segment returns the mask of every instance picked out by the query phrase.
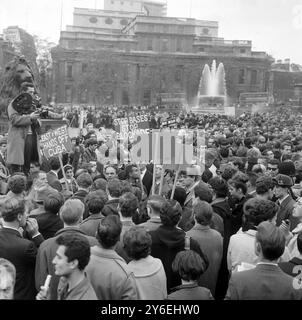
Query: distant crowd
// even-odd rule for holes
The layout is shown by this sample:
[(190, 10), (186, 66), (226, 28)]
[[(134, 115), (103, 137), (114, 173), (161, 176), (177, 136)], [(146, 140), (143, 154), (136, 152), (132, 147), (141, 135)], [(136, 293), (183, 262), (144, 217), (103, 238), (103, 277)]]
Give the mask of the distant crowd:
[[(302, 287), (297, 266), (302, 267), (302, 116), (285, 110), (268, 114), (244, 114), (237, 118), (214, 114), (198, 115), (183, 112), (176, 114), (152, 110), (121, 110), (117, 107), (88, 112), (81, 135), (72, 139), (72, 151), (62, 155), (63, 169), (58, 157), (32, 162), (29, 173), (19, 172), (11, 173), (6, 162), (7, 135), (0, 137), (0, 284), (0, 298), (22, 300), (197, 300), (260, 300), (277, 299), (302, 300)], [(171, 168), (151, 162), (143, 164), (118, 162), (112, 163), (107, 157), (114, 132), (113, 119), (137, 113), (148, 113), (150, 128), (158, 129), (170, 120), (170, 127), (177, 129), (205, 130), (205, 160), (180, 168)], [(79, 111), (64, 114), (72, 127), (79, 127)], [(125, 149), (129, 151), (132, 146), (130, 142)]]

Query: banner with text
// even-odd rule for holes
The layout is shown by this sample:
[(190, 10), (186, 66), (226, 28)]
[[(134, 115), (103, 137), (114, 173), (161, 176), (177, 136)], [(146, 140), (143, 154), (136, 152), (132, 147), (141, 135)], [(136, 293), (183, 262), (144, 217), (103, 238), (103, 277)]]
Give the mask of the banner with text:
[(150, 130), (149, 129), (149, 115), (147, 114), (141, 114), (139, 115), (131, 116), (123, 118), (119, 118), (115, 119), (113, 123), (118, 136), (117, 138), (120, 140), (124, 140), (130, 138), (134, 138), (137, 134), (141, 135), (145, 134), (149, 134)]
[(53, 156), (57, 156), (63, 153), (64, 152), (70, 152), (72, 149), (72, 145), (71, 140), (69, 136), (67, 127), (66, 125), (53, 130), (51, 130), (42, 135), (41, 136), (40, 141), (40, 145), (43, 153), (46, 158), (49, 158)]

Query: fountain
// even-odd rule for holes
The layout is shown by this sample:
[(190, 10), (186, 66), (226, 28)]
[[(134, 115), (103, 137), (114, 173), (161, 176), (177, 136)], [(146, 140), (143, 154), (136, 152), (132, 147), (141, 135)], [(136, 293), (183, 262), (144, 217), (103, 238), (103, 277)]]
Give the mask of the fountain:
[(193, 113), (220, 113), (224, 114), (224, 108), (226, 105), (227, 99), (225, 79), (225, 73), (224, 66), (221, 62), (216, 69), (216, 62), (214, 59), (212, 63), (211, 70), (208, 64), (205, 65), (202, 74), (200, 81), (197, 97), (197, 106), (192, 108)]

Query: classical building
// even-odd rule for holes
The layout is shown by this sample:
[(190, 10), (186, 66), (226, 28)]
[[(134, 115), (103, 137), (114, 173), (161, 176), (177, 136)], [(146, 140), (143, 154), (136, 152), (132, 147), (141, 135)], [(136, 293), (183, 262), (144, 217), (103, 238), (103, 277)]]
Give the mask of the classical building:
[(270, 83), (269, 90), (274, 98), (274, 102), (278, 104), (292, 102), (291, 104), (295, 105), (301, 103), (302, 95), (302, 66), (295, 64), (291, 63), (289, 59), (285, 59), (284, 61), (278, 59), (272, 66), (270, 73)]
[(237, 103), (241, 93), (250, 92), (268, 92), (269, 72), (273, 59), (264, 52), (252, 51), (252, 41), (240, 40), (226, 40), (218, 36), (218, 22), (166, 16), (166, 3), (161, 2), (132, 0), (125, 1), (105, 0), (104, 10), (96, 10), (75, 8), (73, 25), (61, 32), (59, 45), (52, 50), (54, 78), (53, 88), (56, 102), (60, 103), (117, 104), (147, 105), (189, 102), (192, 106), (195, 102), (201, 75), (205, 63), (211, 65), (213, 60), (224, 63), (226, 77), (226, 84), (229, 103)]

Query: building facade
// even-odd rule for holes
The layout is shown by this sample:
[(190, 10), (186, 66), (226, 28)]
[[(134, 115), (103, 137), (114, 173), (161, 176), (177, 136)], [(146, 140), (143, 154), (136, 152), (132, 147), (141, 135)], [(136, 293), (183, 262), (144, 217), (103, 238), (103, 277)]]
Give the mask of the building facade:
[[(225, 68), (228, 99), (230, 104), (238, 102), (240, 94), (246, 92), (268, 92), (269, 72), (273, 59), (264, 52), (253, 52), (251, 41), (245, 41), (236, 40), (228, 41), (218, 36), (218, 22), (183, 18), (166, 17), (164, 14), (150, 15), (151, 10), (141, 14), (137, 14), (138, 9), (143, 7), (142, 3), (154, 3), (150, 1), (113, 1), (107, 0), (104, 5), (106, 10), (74, 9), (74, 26), (68, 26), (66, 31), (62, 31), (59, 45), (52, 50), (54, 78), (53, 87), (56, 102), (60, 103), (117, 104), (148, 105), (183, 102), (184, 98), (190, 106), (195, 104), (201, 74), (205, 64), (211, 65), (214, 58), (217, 63), (223, 62)], [(133, 7), (133, 12), (122, 10), (122, 2)], [(106, 22), (110, 17), (113, 24), (106, 26)], [(127, 23), (122, 23), (122, 19), (126, 19)], [(160, 12), (164, 12), (164, 4)]]

